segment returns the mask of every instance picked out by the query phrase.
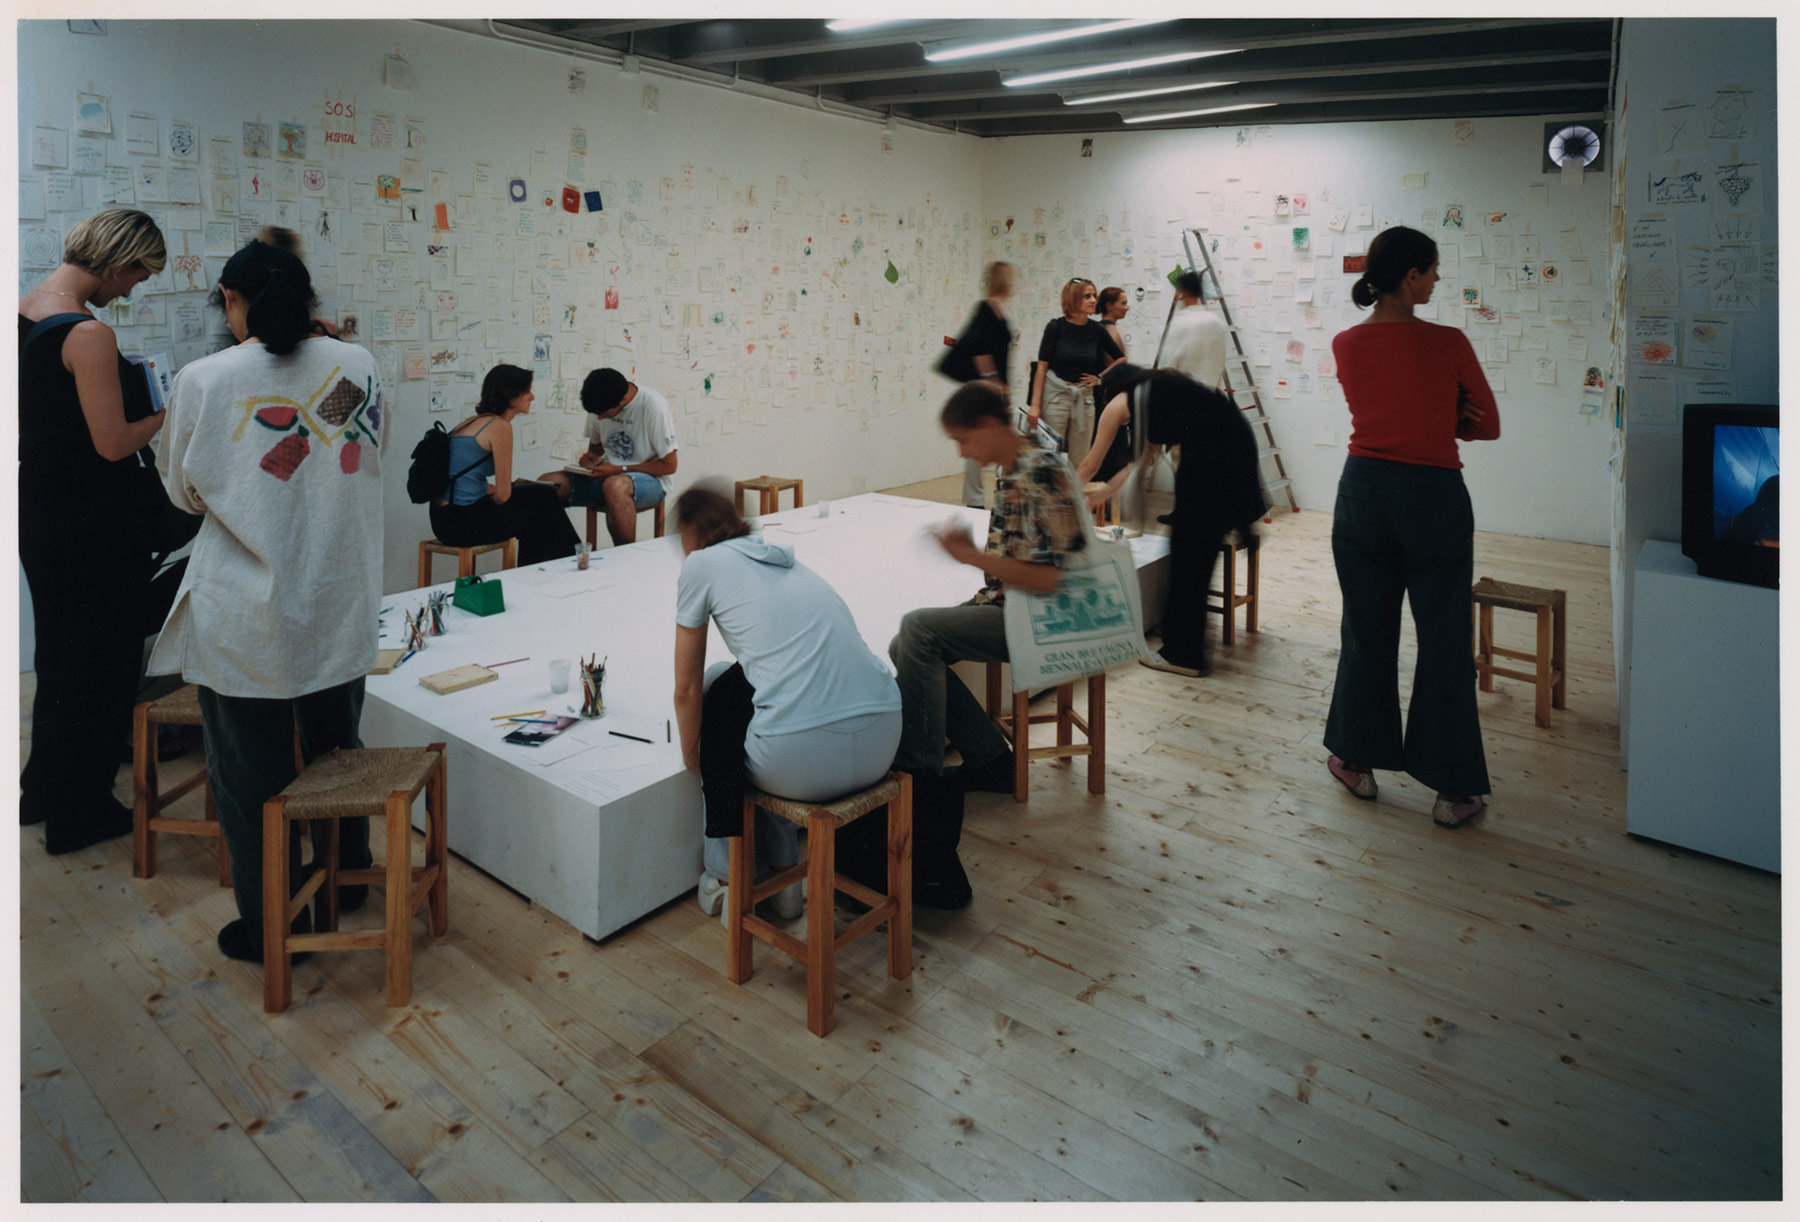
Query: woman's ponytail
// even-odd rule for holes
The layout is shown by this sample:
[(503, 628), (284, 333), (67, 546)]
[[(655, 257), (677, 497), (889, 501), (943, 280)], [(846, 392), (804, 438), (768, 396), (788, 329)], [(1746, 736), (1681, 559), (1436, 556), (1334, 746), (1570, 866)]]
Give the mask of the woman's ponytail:
[(1380, 295), (1366, 273), (1352, 285), (1350, 292), (1353, 303), (1360, 308), (1367, 308), (1373, 305)]
[(1438, 251), (1435, 242), (1423, 232), (1404, 226), (1394, 226), (1376, 235), (1370, 245), (1366, 258), (1364, 274), (1352, 285), (1351, 298), (1358, 307), (1365, 308), (1374, 305), (1378, 298), (1396, 291), (1412, 270), (1427, 271), (1438, 262)]
[(246, 325), (248, 335), (257, 338), (272, 355), (283, 356), (290, 354), (311, 335), (311, 314), (317, 304), (309, 273), (302, 261), (287, 250), (256, 239), (230, 257), (220, 277), (220, 285), (239, 294), (247, 303)]

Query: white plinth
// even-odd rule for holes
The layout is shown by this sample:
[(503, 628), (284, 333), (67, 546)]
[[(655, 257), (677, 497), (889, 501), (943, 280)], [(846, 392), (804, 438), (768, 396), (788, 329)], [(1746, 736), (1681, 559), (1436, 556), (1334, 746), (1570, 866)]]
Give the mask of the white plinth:
[[(672, 734), (674, 599), (681, 554), (674, 537), (599, 551), (586, 573), (567, 560), (503, 573), (506, 611), (486, 619), (452, 608), (445, 634), (390, 675), (369, 677), (360, 736), (370, 746), (447, 742), (450, 849), (591, 936), (602, 938), (694, 887), (702, 862), (701, 798), (697, 776), (684, 770)], [(980, 587), (976, 570), (951, 562), (925, 534), (926, 528), (960, 514), (980, 539), (987, 513), (875, 493), (829, 503), (827, 518), (814, 505), (764, 517), (759, 523), (769, 540), (787, 544), (844, 597), (866, 642), (882, 660), (902, 616), (913, 608), (962, 603)], [(505, 744), (497, 715), (536, 710), (571, 711), (579, 696), (549, 692), (548, 661), (590, 654), (607, 656), (606, 718), (581, 724), (538, 749)], [(441, 697), (419, 686), (419, 677), (468, 663), (491, 664), (521, 657), (530, 659), (498, 668), (498, 681)], [(1166, 583), (1167, 539), (1148, 537), (1132, 541), (1149, 617), (1155, 619)], [(387, 597), (382, 644), (397, 644), (405, 629), (401, 610), (417, 610), (425, 590)], [(708, 662), (729, 657), (715, 630), (709, 633)]]
[(1780, 870), (1779, 597), (1775, 590), (1700, 577), (1675, 543), (1651, 540), (1644, 543), (1635, 569), (1627, 822), (1629, 832), (1772, 871)]

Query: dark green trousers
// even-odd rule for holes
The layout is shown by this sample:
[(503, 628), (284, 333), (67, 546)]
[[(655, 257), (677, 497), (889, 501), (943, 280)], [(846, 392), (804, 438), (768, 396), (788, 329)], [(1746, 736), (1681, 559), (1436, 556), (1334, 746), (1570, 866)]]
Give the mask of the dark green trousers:
[[(303, 758), (307, 763), (338, 748), (360, 748), (358, 730), (366, 680), (360, 677), (343, 684), (291, 699), (265, 699), (224, 696), (202, 685), (198, 688), (209, 782), (215, 797), (221, 830), (229, 849), (234, 892), (240, 915), (259, 944), (262, 930), (263, 804), (295, 779), (294, 738), (297, 727)], [(339, 868), (364, 868), (372, 863), (367, 818), (340, 819)], [(289, 824), (289, 876), (297, 890), (302, 881), (299, 824)], [(319, 859), (329, 828), (317, 821), (313, 826), (314, 859)]]
[[(1329, 751), (1358, 768), (1405, 771), (1426, 786), (1455, 798), (1491, 792), (1479, 722), (1471, 641), (1472, 507), (1459, 470), (1351, 456), (1343, 468), (1334, 511), (1332, 546), (1342, 596), (1341, 649), (1324, 742)], [(1403, 733), (1397, 675), (1402, 598), (1410, 603), (1419, 648)]]

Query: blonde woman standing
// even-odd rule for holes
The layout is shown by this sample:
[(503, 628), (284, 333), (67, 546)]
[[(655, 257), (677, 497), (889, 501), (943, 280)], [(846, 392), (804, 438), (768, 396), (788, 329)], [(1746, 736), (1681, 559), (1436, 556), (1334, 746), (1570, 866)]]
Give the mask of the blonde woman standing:
[[(962, 333), (939, 367), (940, 371), (960, 382), (986, 380), (997, 386), (1004, 396), (1010, 397), (1008, 364), (1014, 334), (1006, 313), (1006, 304), (1013, 290), (1013, 268), (1008, 262), (996, 261), (988, 265), (982, 274), (986, 295), (977, 305)], [(965, 459), (963, 495), (964, 505), (984, 509), (983, 465), (971, 459)]]
[(1071, 462), (1079, 463), (1089, 450), (1095, 425), (1094, 392), (1102, 372), (1125, 357), (1103, 324), (1093, 320), (1098, 296), (1094, 282), (1076, 276), (1064, 285), (1059, 298), (1063, 314), (1046, 324), (1037, 359), (1047, 366), (1040, 379), (1033, 378), (1027, 424), (1035, 429), (1040, 419), (1062, 440)]

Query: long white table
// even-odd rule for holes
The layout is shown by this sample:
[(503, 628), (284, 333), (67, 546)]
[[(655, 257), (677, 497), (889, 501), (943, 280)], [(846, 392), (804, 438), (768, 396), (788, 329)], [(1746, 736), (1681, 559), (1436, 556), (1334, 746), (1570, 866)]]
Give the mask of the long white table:
[[(596, 552), (588, 572), (567, 560), (502, 573), (506, 611), (486, 618), (451, 607), (443, 634), (391, 674), (369, 677), (360, 735), (369, 746), (447, 743), (450, 849), (597, 940), (695, 887), (703, 842), (698, 776), (683, 769), (672, 726), (674, 599), (682, 552), (673, 536)], [(986, 530), (986, 512), (880, 494), (867, 495), (768, 515), (755, 522), (770, 540), (787, 544), (844, 597), (865, 640), (882, 660), (902, 616), (913, 608), (964, 602), (980, 585), (979, 574), (946, 558), (925, 529), (960, 515), (979, 539)], [(499, 716), (531, 710), (572, 713), (579, 702), (579, 680), (561, 695), (549, 692), (550, 659), (606, 656), (605, 717), (580, 723), (539, 748), (506, 744)], [(1149, 619), (1155, 620), (1166, 581), (1167, 539), (1152, 535), (1132, 541)], [(419, 685), (420, 677), (467, 663), (492, 664), (527, 658), (498, 668), (498, 680), (442, 697)], [(418, 589), (384, 599), (383, 645), (398, 645), (406, 630), (402, 610), (418, 610), (428, 591)], [(715, 629), (709, 632), (708, 662), (729, 657)]]

